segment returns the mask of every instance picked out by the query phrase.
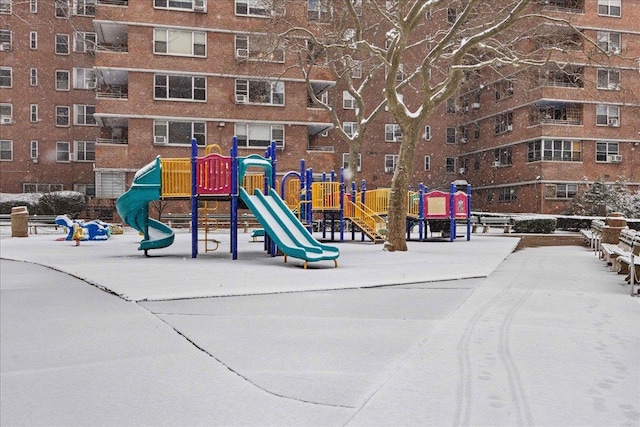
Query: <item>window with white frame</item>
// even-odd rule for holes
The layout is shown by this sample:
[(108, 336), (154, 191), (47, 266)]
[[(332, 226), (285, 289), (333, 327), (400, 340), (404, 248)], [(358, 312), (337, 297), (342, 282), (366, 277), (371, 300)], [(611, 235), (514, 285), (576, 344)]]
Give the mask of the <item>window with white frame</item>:
[(75, 156), (75, 160), (79, 162), (91, 162), (95, 161), (95, 141), (74, 141), (75, 148), (74, 146)]
[(251, 60), (271, 62), (283, 63), (285, 52), (282, 44), (278, 43), (277, 44), (266, 35), (235, 35), (235, 58), (239, 60)]
[(616, 90), (620, 90), (620, 70), (616, 69), (597, 69), (597, 89)]
[(596, 142), (596, 162), (610, 162), (618, 156), (620, 152), (619, 143), (611, 141), (607, 141), (603, 142)]
[(399, 124), (385, 124), (385, 142), (402, 142), (402, 132)]
[(74, 68), (74, 89), (87, 89), (91, 90), (95, 89), (96, 85), (96, 74), (95, 69), (91, 68)]
[[(404, 80), (404, 75), (403, 64), (399, 64), (398, 69), (395, 76), (395, 80), (396, 82), (400, 82)], [(388, 69), (389, 68), (385, 69), (385, 78), (387, 78), (388, 74)]]
[(331, 8), (329, 0), (307, 0), (307, 18), (309, 21), (322, 22), (329, 22), (331, 15)]
[(31, 140), (30, 143), (30, 157), (33, 161), (33, 159), (38, 159), (39, 152), (38, 147), (38, 141), (36, 140)]
[(429, 171), (430, 169), (430, 156), (426, 155), (425, 157), (424, 155), (424, 169), (425, 171)]
[(73, 186), (73, 191), (81, 193), (87, 196), (95, 197), (96, 193), (96, 191), (95, 184), (88, 184), (74, 183)]
[(430, 141), (431, 139), (431, 129), (430, 125), (426, 125), (424, 129), (424, 133), (423, 137), (426, 141)]
[(125, 172), (117, 171), (96, 171), (95, 182), (96, 197), (101, 198), (117, 198), (125, 192), (125, 186), (126, 182), (125, 177)]
[(455, 98), (451, 97), (446, 100), (446, 111), (445, 109), (446, 114), (455, 114), (456, 112), (456, 102)]
[(577, 193), (578, 189), (578, 184), (572, 183), (558, 183), (556, 184), (546, 184), (545, 189), (545, 198), (552, 199), (570, 199), (574, 197)]
[(458, 13), (458, 10), (455, 8), (447, 8), (447, 21), (452, 24), (456, 22)]
[(445, 173), (448, 174), (452, 174), (456, 173), (456, 158), (454, 157), (446, 157), (445, 160)]
[(620, 107), (616, 105), (596, 105), (596, 124), (599, 126), (603, 126), (620, 127)]
[(621, 17), (621, 0), (598, 0), (598, 14), (600, 15), (617, 17)]
[(66, 91), (70, 90), (70, 72), (66, 70), (56, 70), (55, 73), (56, 84), (55, 86), (57, 91)]
[(0, 161), (12, 161), (13, 159), (13, 141), (9, 140), (0, 140)]
[(284, 125), (278, 124), (250, 123), (235, 123), (235, 132), (238, 139), (238, 144), (240, 147), (255, 148), (263, 149), (271, 145), (271, 141), (275, 141), (277, 148), (284, 148)]
[(353, 60), (350, 65), (349, 71), (350, 73), (350, 77), (354, 79), (358, 79), (362, 78), (363, 70), (361, 61), (357, 61)]
[(55, 106), (56, 116), (56, 127), (70, 127), (70, 107), (66, 106)]
[(355, 104), (355, 99), (347, 90), (343, 90), (343, 109), (351, 110), (355, 109), (356, 103)]
[(95, 51), (95, 47), (97, 42), (97, 38), (96, 33), (92, 32), (88, 32), (74, 31), (74, 52), (81, 53), (91, 52)]
[(447, 127), (446, 130), (446, 143), (449, 144), (455, 144), (456, 142), (456, 128), (454, 127)]
[(358, 126), (357, 127), (357, 122), (343, 122), (342, 127), (345, 133), (346, 133), (349, 138), (353, 138), (357, 130)]
[(68, 142), (56, 142), (56, 162), (68, 162), (71, 160), (70, 147), (70, 143)]
[(0, 51), (11, 51), (12, 49), (12, 34), (10, 30), (0, 29)]
[(516, 201), (517, 199), (517, 194), (516, 187), (503, 187), (499, 189), (498, 194), (498, 201), (501, 202), (507, 202)]
[(206, 43), (207, 37), (205, 32), (199, 31), (194, 31), (171, 29), (154, 29), (154, 54), (161, 54), (183, 56), (189, 56), (206, 57)]
[[(342, 158), (342, 168), (346, 171), (349, 167), (349, 161), (350, 157), (349, 153), (343, 153)], [(361, 168), (362, 158), (360, 152), (358, 155), (356, 170), (357, 172), (361, 172)]]
[(241, 16), (264, 17), (269, 17), (274, 15), (279, 16), (284, 15), (284, 9), (278, 0), (235, 0), (235, 14)]
[(73, 14), (80, 16), (95, 16), (96, 0), (73, 0)]
[(35, 123), (39, 122), (38, 108), (38, 104), (30, 104), (30, 121), (31, 123)]
[(505, 112), (507, 113), (502, 113), (496, 116), (494, 120), (494, 134), (501, 134), (513, 130), (513, 112)]
[(385, 156), (385, 173), (394, 173), (398, 163), (399, 157), (398, 155), (392, 155), (388, 154), (386, 155)]
[(507, 98), (513, 96), (513, 82), (507, 79), (503, 79), (495, 83), (495, 97), (496, 101)]
[(69, 15), (69, 0), (55, 0), (55, 12), (54, 10), (55, 17), (60, 18), (67, 18)]
[(206, 12), (207, 1), (205, 0), (154, 0), (154, 7), (161, 9), (170, 9), (181, 10)]
[(597, 31), (597, 42), (598, 46), (604, 51), (608, 53), (620, 53), (621, 49), (621, 33), (609, 31)]
[(94, 116), (95, 110), (95, 105), (90, 105), (74, 104), (74, 124), (81, 126), (96, 126), (97, 124)]
[(64, 188), (64, 184), (40, 183), (31, 183), (27, 182), (23, 184), (23, 193), (46, 193), (58, 191), (62, 191)]
[(36, 31), (31, 31), (30, 34), (29, 38), (30, 48), (32, 50), (36, 50), (38, 46), (37, 41), (38, 40), (37, 33)]
[(12, 69), (13, 68), (9, 67), (0, 66), (0, 87), (7, 88), (11, 88), (12, 86)]
[(30, 6), (30, 13), (32, 13), (34, 14), (38, 12), (38, 1), (36, 0), (30, 0), (29, 4)]
[(548, 161), (582, 161), (582, 142), (573, 140), (556, 140), (547, 139), (541, 140), (530, 141), (528, 144), (528, 162), (531, 162), (543, 160)]
[(206, 77), (199, 77), (180, 75), (172, 75), (156, 74), (154, 79), (155, 83), (154, 99), (179, 100), (206, 101)]
[(512, 164), (512, 147), (503, 147), (494, 149), (494, 165), (507, 166)]
[(59, 55), (68, 55), (69, 53), (69, 34), (55, 34), (55, 53)]
[(12, 117), (13, 111), (12, 104), (10, 103), (0, 103), (0, 125), (11, 124), (13, 123), (13, 115)]
[(154, 144), (163, 145), (169, 144), (174, 145), (191, 145), (191, 138), (195, 138), (198, 146), (206, 146), (206, 122), (177, 121), (165, 120), (154, 120)]
[(237, 79), (235, 82), (235, 95), (236, 103), (242, 104), (246, 103), (251, 104), (284, 105), (285, 91), (285, 87), (284, 82), (280, 81), (257, 80)]
[(0, 0), (0, 14), (11, 14), (12, 12), (12, 0)]

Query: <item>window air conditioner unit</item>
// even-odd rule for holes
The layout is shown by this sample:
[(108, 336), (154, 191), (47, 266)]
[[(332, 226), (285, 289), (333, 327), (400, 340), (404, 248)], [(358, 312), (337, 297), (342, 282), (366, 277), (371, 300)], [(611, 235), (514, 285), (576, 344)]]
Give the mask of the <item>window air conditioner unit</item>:
[(166, 145), (167, 143), (166, 136), (155, 136), (154, 139), (154, 143), (158, 145)]
[(496, 168), (501, 166), (501, 162), (499, 161), (494, 161), (493, 163), (493, 167)]
[(86, 88), (92, 90), (94, 90), (96, 87), (96, 81), (88, 81), (86, 85)]
[(240, 48), (236, 49), (236, 57), (239, 59), (247, 59), (248, 57), (248, 49), (244, 48)]
[(69, 152), (69, 160), (70, 162), (74, 162), (77, 161), (77, 157), (75, 152)]
[(618, 90), (620, 89), (620, 85), (616, 83), (609, 83), (608, 85), (608, 89), (611, 90)]
[(609, 118), (608, 121), (608, 126), (610, 126), (617, 127), (619, 124), (619, 122), (617, 118)]
[(478, 102), (474, 103), (473, 102), (472, 107), (474, 109), (479, 109), (480, 107), (480, 103), (476, 103)]
[(468, 141), (468, 139), (466, 138), (461, 138), (460, 141), (460, 143), (466, 144)]
[(507, 131), (512, 131), (513, 129), (513, 125), (507, 125)]
[(241, 94), (236, 94), (236, 104), (243, 104), (247, 103), (247, 95)]
[(610, 50), (611, 53), (616, 54), (620, 54), (620, 48), (618, 47), (612, 47)]
[(4, 117), (0, 118), (0, 123), (3, 124), (11, 124), (12, 122), (12, 121), (11, 117)]
[(622, 161), (622, 155), (608, 155), (607, 157), (607, 161), (610, 162), (614, 163), (618, 163)]
[(11, 49), (11, 44), (6, 42), (4, 43), (0, 43), (0, 51), (10, 51)]
[(396, 135), (398, 136), (394, 136), (394, 142), (402, 142), (402, 135)]
[(205, 0), (195, 0), (194, 3), (194, 11), (199, 12), (205, 12), (206, 10), (206, 4)]
[(466, 168), (462, 167), (464, 168), (460, 168), (459, 171), (460, 174), (464, 174), (466, 172)]
[(385, 172), (388, 173), (393, 173), (395, 169), (395, 167), (385, 167)]

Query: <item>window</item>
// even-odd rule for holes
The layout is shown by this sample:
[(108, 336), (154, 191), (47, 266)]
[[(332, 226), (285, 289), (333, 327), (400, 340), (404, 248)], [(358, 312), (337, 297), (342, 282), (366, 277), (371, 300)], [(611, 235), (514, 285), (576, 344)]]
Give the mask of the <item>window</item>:
[(505, 166), (512, 165), (512, 147), (503, 147), (494, 149), (494, 165), (501, 166)]
[(59, 55), (68, 55), (69, 53), (69, 35), (67, 34), (56, 34), (55, 37), (55, 53)]
[(67, 18), (69, 14), (69, 0), (55, 0), (55, 17), (60, 18)]
[(620, 53), (621, 49), (621, 34), (617, 32), (603, 31), (597, 31), (597, 43), (599, 48), (608, 53)]
[(0, 140), (0, 161), (12, 161), (13, 159), (13, 141), (9, 140)]
[(447, 8), (447, 21), (452, 24), (456, 22), (457, 18), (457, 13), (458, 13), (456, 8)]
[(513, 130), (513, 112), (506, 112), (499, 115), (495, 117), (494, 132), (496, 134), (501, 134)]
[(343, 108), (346, 109), (351, 110), (355, 109), (355, 99), (347, 90), (343, 90)]
[(616, 90), (620, 90), (620, 71), (613, 69), (597, 69), (597, 89)]
[(251, 60), (272, 62), (276, 62), (280, 63), (284, 62), (284, 47), (280, 44), (276, 44), (266, 35), (235, 35), (235, 57), (239, 60)]
[(88, 126), (93, 125), (98, 125), (94, 117), (95, 109), (95, 105), (88, 105), (74, 104), (74, 124), (79, 126), (86, 125)]
[(74, 15), (83, 16), (95, 16), (96, 0), (73, 0), (73, 11)]
[(12, 104), (8, 103), (0, 103), (0, 125), (11, 124), (13, 123), (12, 110)]
[(30, 121), (31, 123), (35, 123), (39, 122), (38, 108), (38, 104), (30, 104)]
[(445, 160), (445, 173), (448, 174), (454, 174), (456, 171), (456, 159), (453, 157), (446, 157)]
[(173, 121), (161, 120), (156, 120), (154, 123), (154, 143), (161, 145), (168, 144), (187, 145), (191, 145), (191, 139), (195, 138), (198, 146), (206, 146), (206, 122)]
[(75, 160), (79, 162), (91, 162), (95, 161), (95, 142), (91, 141), (75, 141)]
[(309, 21), (324, 22), (329, 22), (331, 17), (331, 10), (329, 4), (329, 0), (307, 0), (307, 17)]
[(431, 139), (431, 129), (430, 125), (426, 125), (425, 128), (424, 134), (423, 136), (426, 141), (430, 141)]
[(528, 161), (531, 162), (543, 160), (548, 161), (581, 161), (582, 144), (580, 141), (564, 140), (539, 140), (528, 142)]
[(603, 126), (620, 127), (620, 107), (613, 105), (596, 105), (596, 124), (599, 126)]
[(183, 100), (206, 101), (206, 77), (197, 77), (174, 75), (165, 75), (157, 74), (155, 77), (155, 84), (154, 99)]
[(0, 14), (11, 14), (12, 12), (12, 0), (0, 0)]
[(355, 122), (343, 122), (343, 129), (345, 133), (346, 133), (348, 137), (353, 138), (357, 130), (357, 123)]
[(614, 158), (613, 156), (619, 156), (619, 142), (597, 142), (596, 145), (596, 162), (612, 162)]
[(273, 15), (284, 15), (284, 9), (274, 4), (274, 0), (235, 0), (235, 14), (242, 16), (265, 17), (269, 17)]
[(107, 171), (96, 172), (95, 183), (96, 197), (103, 198), (117, 198), (125, 192), (125, 172)]
[(504, 187), (499, 189), (498, 196), (498, 201), (501, 202), (508, 202), (515, 201), (517, 200), (517, 196), (516, 189), (515, 187)]
[(621, 0), (598, 0), (598, 14), (601, 15), (619, 17), (621, 16)]
[(38, 9), (38, 4), (37, 0), (30, 0), (29, 5), (30, 3), (30, 13), (37, 13)]
[(428, 156), (424, 156), (424, 169), (425, 171), (429, 171), (430, 169), (430, 156), (426, 155)]
[(385, 124), (385, 142), (402, 142), (402, 132), (400, 126), (397, 124)]
[(578, 188), (578, 184), (569, 184), (563, 183), (561, 184), (547, 184), (545, 190), (545, 198), (552, 199), (570, 199), (574, 197), (577, 193)]
[(473, 124), (474, 128), (474, 137), (476, 140), (480, 138), (480, 124), (476, 122)]
[(70, 107), (66, 106), (56, 106), (56, 126), (61, 127), (66, 127), (70, 126)]
[(70, 153), (70, 143), (68, 142), (56, 142), (56, 162), (68, 162), (71, 160)]
[(235, 91), (236, 103), (242, 104), (247, 103), (254, 104), (284, 105), (284, 82), (280, 81), (254, 80), (237, 79), (235, 83)]
[(30, 143), (30, 158), (33, 159), (38, 159), (39, 152), (38, 149), (38, 141), (36, 140), (31, 140)]
[(543, 101), (534, 106), (532, 111), (531, 124), (545, 123), (556, 124), (560, 124), (579, 125), (583, 124), (583, 108), (581, 104), (577, 104), (560, 102), (545, 102)]
[[(342, 166), (344, 170), (348, 169), (349, 165), (349, 160), (350, 156), (349, 153), (343, 153), (342, 160)], [(358, 154), (357, 167), (357, 172), (361, 172), (361, 166), (362, 161), (361, 160), (362, 158), (360, 153)]]
[(79, 192), (87, 196), (95, 197), (96, 193), (96, 191), (95, 184), (80, 184), (74, 183), (73, 186), (73, 191)]
[(95, 51), (95, 47), (97, 43), (96, 38), (96, 33), (90, 32), (85, 32), (75, 31), (74, 34), (74, 52), (82, 53), (91, 52)]
[(30, 42), (30, 49), (32, 50), (36, 50), (37, 48), (37, 32), (35, 31), (31, 31), (30, 34), (29, 38)]
[(584, 87), (584, 68), (582, 67), (566, 65), (561, 68), (556, 65), (551, 65), (546, 68), (539, 70), (539, 84), (542, 86), (567, 87), (580, 88)]
[(238, 143), (240, 147), (257, 148), (263, 149), (269, 146), (272, 140), (275, 141), (278, 148), (284, 148), (284, 125), (274, 124), (242, 123), (236, 123), (235, 128), (236, 134), (238, 138)]
[(449, 114), (455, 114), (456, 110), (455, 98), (448, 98), (446, 101), (446, 113)]
[(455, 144), (456, 142), (456, 128), (454, 127), (447, 127), (446, 130), (446, 143), (449, 144)]
[(11, 31), (2, 29), (0, 29), (0, 51), (11, 51), (12, 49), (12, 35)]
[(161, 54), (206, 57), (206, 32), (166, 29), (154, 29), (154, 54)]
[(463, 144), (468, 143), (468, 127), (466, 126), (460, 126), (459, 129), (459, 142)]
[(56, 90), (61, 91), (65, 91), (70, 90), (70, 72), (66, 70), (56, 70), (55, 74), (56, 82)]
[(96, 74), (94, 68), (75, 68), (74, 71), (74, 89), (87, 89), (91, 90), (95, 89), (96, 85)]
[(385, 173), (391, 173), (395, 172), (397, 165), (399, 157), (398, 155), (385, 155)]
[(513, 84), (511, 80), (505, 80), (501, 80), (495, 83), (495, 90), (496, 88), (495, 97), (496, 101), (513, 96)]
[(198, 11), (202, 12), (206, 11), (206, 0), (154, 0), (154, 7), (164, 9), (174, 9), (192, 11)]
[(0, 66), (0, 87), (7, 88), (13, 87), (12, 86), (12, 68), (10, 67), (4, 67)]
[(350, 65), (350, 77), (354, 79), (358, 79), (362, 78), (363, 70), (361, 61), (352, 61)]
[(57, 191), (62, 191), (64, 188), (63, 184), (34, 183), (23, 183), (23, 193), (45, 193)]

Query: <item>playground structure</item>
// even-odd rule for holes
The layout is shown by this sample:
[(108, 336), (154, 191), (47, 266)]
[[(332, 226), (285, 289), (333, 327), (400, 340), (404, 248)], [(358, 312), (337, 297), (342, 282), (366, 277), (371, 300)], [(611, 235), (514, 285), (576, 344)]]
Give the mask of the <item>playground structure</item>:
[(56, 217), (55, 222), (58, 225), (66, 228), (68, 232), (65, 240), (69, 241), (73, 240), (74, 229), (74, 225), (79, 226), (81, 230), (82, 240), (94, 240), (103, 241), (108, 239), (111, 235), (111, 225), (99, 220), (83, 221), (85, 220), (72, 220), (66, 215), (60, 215)]
[[(175, 235), (171, 227), (149, 217), (148, 205), (150, 201), (168, 199), (190, 199), (191, 206), (192, 258), (198, 257), (198, 201), (231, 201), (230, 218), (231, 251), (233, 259), (237, 259), (238, 210), (241, 201), (249, 208), (265, 231), (265, 249), (274, 257), (279, 249), (287, 262), (287, 257), (302, 259), (306, 269), (309, 262), (332, 260), (337, 268), (338, 249), (318, 242), (281, 199), (273, 187), (275, 176), (276, 149), (274, 142), (268, 150), (265, 157), (253, 154), (245, 157), (238, 157), (237, 138), (234, 137), (230, 156), (224, 156), (216, 152), (198, 158), (196, 140), (192, 140), (191, 158), (165, 159), (158, 157), (135, 174), (131, 188), (118, 199), (116, 205), (119, 214), (125, 223), (144, 235), (139, 247), (148, 256), (148, 250), (167, 247), (174, 242)], [(261, 174), (249, 174), (249, 169), (258, 169)]]

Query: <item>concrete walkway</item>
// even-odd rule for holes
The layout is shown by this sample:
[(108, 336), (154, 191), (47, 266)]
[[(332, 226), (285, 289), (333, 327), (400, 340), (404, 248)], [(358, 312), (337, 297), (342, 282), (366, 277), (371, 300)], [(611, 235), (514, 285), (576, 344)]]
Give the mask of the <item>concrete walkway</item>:
[(474, 236), (471, 241), (411, 243), (409, 253), (383, 253), (380, 246), (352, 242), (340, 244), (339, 269), (322, 264), (305, 271), (295, 262), (265, 256), (260, 245), (241, 235), (240, 260), (231, 261), (229, 253), (218, 251), (190, 259), (188, 235), (178, 235), (174, 246), (145, 259), (136, 250), (137, 235), (130, 232), (106, 242), (84, 242), (78, 249), (52, 235), (0, 239), (0, 425), (98, 425), (413, 426), (501, 425), (562, 426), (640, 425), (640, 305), (620, 276), (608, 271), (587, 248), (575, 246), (533, 248), (511, 253), (519, 239), (499, 236)]

